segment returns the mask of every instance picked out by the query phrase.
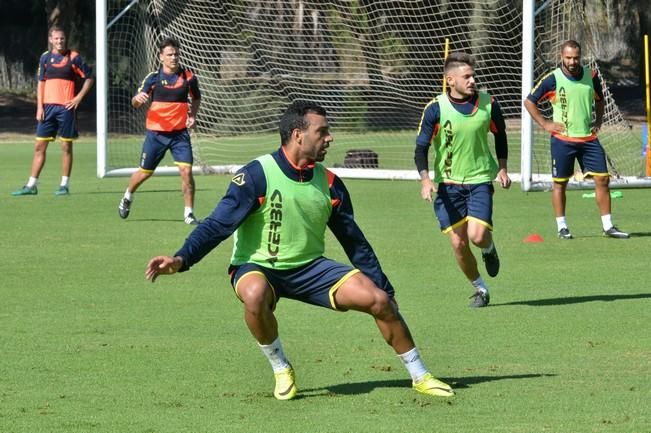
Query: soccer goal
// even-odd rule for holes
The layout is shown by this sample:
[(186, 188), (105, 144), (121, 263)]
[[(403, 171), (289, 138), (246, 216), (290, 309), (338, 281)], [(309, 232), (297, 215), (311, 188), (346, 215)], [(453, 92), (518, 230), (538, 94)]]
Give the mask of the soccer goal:
[[(202, 105), (193, 139), (198, 171), (230, 173), (251, 159), (278, 148), (277, 120), (284, 107), (295, 99), (311, 99), (326, 106), (335, 140), (324, 163), (345, 177), (417, 179), (413, 158), (416, 133), (423, 107), (442, 90), (445, 40), (451, 51), (467, 51), (477, 59), (476, 71), (479, 87), (496, 97), (503, 108), (509, 132), (510, 170), (525, 190), (548, 187), (550, 167), (547, 133), (531, 126), (529, 115), (523, 113), (522, 99), (538, 78), (558, 64), (560, 43), (571, 38), (583, 41), (584, 59), (594, 68), (599, 68), (590, 54), (592, 41), (585, 39), (582, 2), (578, 0), (442, 0), (438, 1), (352, 0), (343, 1), (221, 0), (97, 0), (98, 148), (98, 176), (127, 175), (135, 170), (144, 133), (145, 110), (136, 111), (129, 103), (144, 75), (158, 67), (156, 42), (168, 34), (181, 41), (181, 61), (198, 75), (202, 92)], [(631, 185), (644, 181), (640, 138), (633, 135), (606, 89), (607, 107), (601, 139), (607, 151), (613, 179)], [(176, 173), (175, 167), (160, 167), (158, 173)]]

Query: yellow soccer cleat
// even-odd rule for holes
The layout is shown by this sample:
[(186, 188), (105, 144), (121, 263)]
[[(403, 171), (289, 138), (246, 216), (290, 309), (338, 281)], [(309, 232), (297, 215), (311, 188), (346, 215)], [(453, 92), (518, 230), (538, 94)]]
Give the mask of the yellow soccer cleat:
[(295, 374), (293, 369), (290, 364), (289, 367), (280, 371), (275, 373), (275, 384), (274, 397), (279, 400), (289, 400), (294, 398), (297, 394), (297, 389), (295, 381)]
[(434, 377), (428, 372), (421, 381), (413, 383), (413, 388), (418, 392), (428, 395), (446, 397), (454, 396), (454, 392), (450, 386)]

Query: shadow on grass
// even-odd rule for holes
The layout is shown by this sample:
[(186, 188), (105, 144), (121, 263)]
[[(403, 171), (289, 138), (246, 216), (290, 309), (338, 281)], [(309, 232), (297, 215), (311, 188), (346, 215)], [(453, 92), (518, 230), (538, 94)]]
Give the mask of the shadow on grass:
[[(412, 385), (411, 380), (381, 380), (379, 381), (349, 383), (333, 385), (320, 388), (304, 389), (299, 389), (299, 394), (303, 397), (350, 395), (367, 394), (378, 388), (403, 388), (410, 389)], [(522, 374), (520, 375), (490, 376), (474, 376), (455, 378), (439, 378), (443, 381), (449, 384), (456, 390), (469, 388), (475, 384), (503, 380), (526, 379), (531, 379), (556, 376), (553, 374)]]
[(553, 306), (573, 304), (602, 301), (600, 302), (611, 302), (619, 300), (642, 299), (651, 298), (651, 293), (639, 293), (641, 294), (618, 295), (600, 295), (578, 296), (559, 298), (555, 298), (532, 300), (518, 301), (496, 304), (490, 304), (491, 307), (518, 305), (535, 306)]
[[(116, 191), (117, 190), (97, 191), (86, 191), (78, 192), (73, 190), (70, 194), (79, 195), (102, 195), (100, 194), (117, 195), (120, 199), (124, 193), (124, 189), (123, 189)], [(163, 189), (149, 190), (138, 190), (136, 194), (141, 195), (152, 193), (181, 193), (180, 187), (178, 188)], [(195, 192), (215, 191), (213, 189), (209, 188), (195, 188)]]
[(171, 219), (157, 218), (146, 218), (140, 219), (134, 218), (130, 218), (125, 222), (132, 223), (140, 223), (161, 222), (173, 222), (184, 223), (181, 219), (177, 218), (178, 219), (169, 218)]

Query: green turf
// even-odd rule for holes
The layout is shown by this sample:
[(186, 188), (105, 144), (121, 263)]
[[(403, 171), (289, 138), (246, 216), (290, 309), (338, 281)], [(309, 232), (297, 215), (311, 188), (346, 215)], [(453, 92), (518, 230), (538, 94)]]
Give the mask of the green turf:
[[(60, 151), (52, 145), (37, 196), (14, 198), (8, 194), (27, 180), (32, 140), (3, 140), (0, 144), (0, 220), (2, 224), (0, 303), (0, 432), (6, 433), (354, 432), (559, 432), (651, 432), (651, 333), (649, 327), (651, 296), (646, 270), (651, 243), (649, 190), (627, 190), (614, 203), (614, 217), (620, 227), (635, 233), (628, 241), (601, 238), (599, 217), (593, 200), (582, 199), (583, 190), (568, 192), (568, 219), (576, 240), (557, 241), (548, 192), (524, 194), (517, 189), (495, 193), (495, 237), (502, 261), (501, 275), (487, 282), (492, 290), (492, 306), (479, 311), (466, 308), (471, 290), (455, 264), (447, 240), (438, 230), (429, 205), (420, 200), (417, 182), (347, 181), (359, 221), (396, 288), (401, 307), (431, 372), (454, 385), (458, 395), (450, 400), (431, 398), (413, 393), (405, 370), (382, 340), (371, 319), (361, 313), (336, 313), (284, 300), (276, 309), (285, 348), (297, 371), (300, 399), (280, 403), (272, 397), (273, 378), (270, 368), (243, 324), (241, 305), (232, 294), (225, 271), (231, 248), (230, 240), (187, 273), (163, 278), (153, 285), (144, 280), (145, 263), (152, 255), (173, 253), (192, 229), (181, 222), (182, 200), (177, 177), (154, 177), (137, 193), (129, 220), (119, 220), (117, 208), (127, 178), (96, 179), (94, 143), (85, 138), (77, 143), (70, 197), (55, 197)], [(206, 216), (222, 196), (228, 177), (198, 177), (197, 215)], [(330, 235), (328, 255), (345, 259)], [(536, 232), (546, 241), (536, 244), (522, 243), (523, 238)]]

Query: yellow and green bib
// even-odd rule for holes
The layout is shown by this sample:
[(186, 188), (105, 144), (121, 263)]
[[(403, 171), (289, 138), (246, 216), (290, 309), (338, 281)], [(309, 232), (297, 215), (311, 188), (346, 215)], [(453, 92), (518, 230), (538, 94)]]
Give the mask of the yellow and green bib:
[(264, 267), (276, 269), (292, 269), (308, 263), (324, 254), (324, 239), (326, 226), (332, 210), (332, 205), (326, 170), (320, 163), (315, 163), (312, 181), (306, 182), (298, 182), (288, 178), (283, 172), (271, 155), (264, 155), (257, 159), (262, 166), (266, 180), (267, 187), (264, 201), (258, 209), (248, 216), (235, 233), (233, 254), (231, 260), (232, 265), (240, 265), (246, 263), (254, 263)]

